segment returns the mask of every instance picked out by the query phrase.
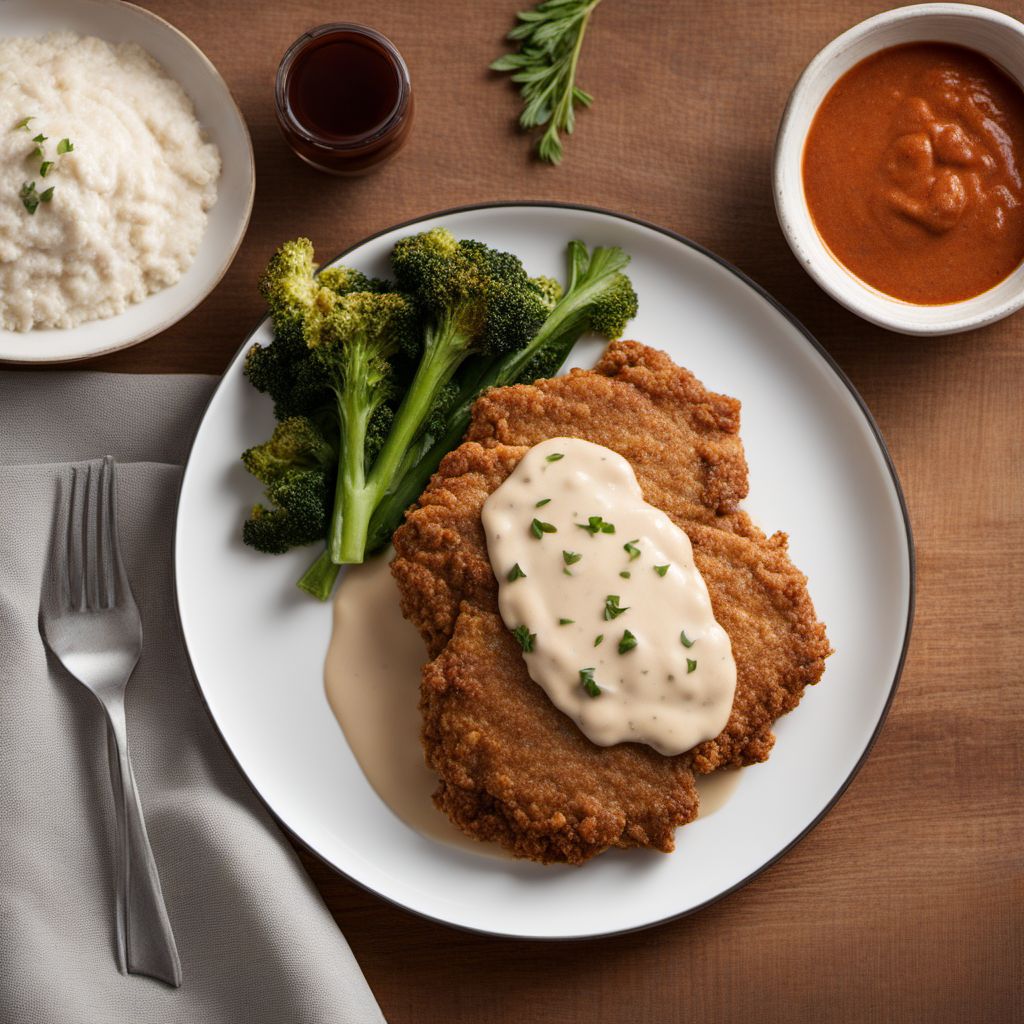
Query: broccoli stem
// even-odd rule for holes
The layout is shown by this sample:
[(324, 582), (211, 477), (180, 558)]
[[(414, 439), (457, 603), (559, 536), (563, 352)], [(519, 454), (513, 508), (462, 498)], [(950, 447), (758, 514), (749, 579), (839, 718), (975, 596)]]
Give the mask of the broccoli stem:
[(449, 317), (427, 333), (424, 352), (412, 382), (397, 412), (387, 437), (365, 482), (359, 486), (346, 490), (341, 543), (339, 553), (341, 563), (360, 563), (365, 557), (368, 531), (374, 511), (398, 474), (405, 458), (437, 400), (438, 395), (465, 357), (470, 338), (455, 327), (453, 317)]
[(341, 567), (331, 559), (329, 551), (325, 549), (297, 582), (297, 586), (305, 592), (321, 601), (328, 601), (334, 586)]
[(339, 409), (343, 433), (329, 545), (330, 556), (334, 562), (340, 564), (350, 560), (344, 556), (358, 535), (359, 508), (360, 498), (365, 488), (365, 464), (364, 457), (367, 429), (374, 407), (367, 403), (364, 389), (352, 387), (339, 396)]

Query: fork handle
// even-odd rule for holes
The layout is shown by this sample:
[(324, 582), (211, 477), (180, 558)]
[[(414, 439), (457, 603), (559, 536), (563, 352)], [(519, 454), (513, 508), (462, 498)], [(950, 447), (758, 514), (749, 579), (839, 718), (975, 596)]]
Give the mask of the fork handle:
[(122, 951), (128, 973), (146, 975), (176, 987), (181, 985), (181, 969), (179, 956), (165, 905), (158, 873), (150, 843), (129, 753), (123, 697), (103, 701), (109, 722), (108, 742), (112, 741), (111, 762), (112, 773), (116, 771), (113, 787), (118, 820), (117, 911), (118, 948)]

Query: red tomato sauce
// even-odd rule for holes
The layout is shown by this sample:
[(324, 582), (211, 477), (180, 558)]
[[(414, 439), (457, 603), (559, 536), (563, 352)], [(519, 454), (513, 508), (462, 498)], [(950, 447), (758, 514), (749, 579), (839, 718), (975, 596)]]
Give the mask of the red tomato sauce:
[(920, 305), (943, 304), (974, 297), (1001, 282), (1024, 260), (1024, 90), (985, 56), (962, 46), (938, 43), (914, 43), (882, 50), (857, 64), (838, 80), (817, 110), (803, 149), (803, 188), (818, 234), (839, 262), (868, 284), (895, 298)]

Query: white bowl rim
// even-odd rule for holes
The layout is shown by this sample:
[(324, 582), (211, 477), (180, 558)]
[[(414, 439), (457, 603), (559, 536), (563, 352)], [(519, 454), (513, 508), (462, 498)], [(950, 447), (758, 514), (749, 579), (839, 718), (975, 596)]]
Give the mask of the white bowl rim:
[[(975, 5), (945, 2), (916, 4), (883, 12), (857, 23), (826, 44), (807, 65), (792, 89), (780, 121), (773, 157), (773, 192), (777, 218), (787, 242), (804, 269), (821, 288), (842, 305), (862, 318), (881, 327), (903, 334), (925, 336), (940, 336), (973, 330), (1006, 317), (1024, 307), (1024, 285), (997, 306), (970, 313), (959, 312), (988, 293), (945, 305), (928, 306), (929, 309), (949, 309), (949, 315), (940, 321), (924, 324), (909, 320), (903, 311), (916, 306), (886, 295), (859, 279), (831, 254), (822, 240), (821, 246), (827, 258), (841, 267), (847, 275), (842, 288), (823, 274), (819, 266), (820, 254), (807, 250), (796, 235), (793, 223), (801, 214), (810, 219), (801, 187), (799, 198), (788, 194), (780, 184), (785, 167), (795, 160), (801, 164), (806, 131), (798, 134), (792, 117), (799, 100), (817, 78), (825, 78), (830, 89), (841, 76), (828, 67), (837, 54), (856, 41), (895, 24), (932, 16), (956, 17), (999, 25), (1001, 30), (1018, 36), (1024, 47), (1024, 24), (1003, 12)], [(867, 308), (861, 297), (868, 293), (885, 309)], [(880, 40), (874, 53), (894, 44)], [(927, 41), (927, 34), (923, 34), (920, 41)]]
[[(251, 136), (247, 123), (228, 85), (213, 62), (191, 38), (163, 17), (129, 0), (89, 0), (95, 5), (110, 8), (129, 8), (136, 16), (142, 16), (178, 37), (205, 65), (211, 77), (222, 89), (238, 120), (246, 146), (248, 176), (248, 194), (244, 202), (244, 216), (239, 221), (236, 236), (216, 273), (210, 276), (207, 283), (194, 299), (158, 322), (149, 325), (129, 338), (83, 352), (42, 352), (37, 355), (0, 355), (0, 364), (13, 365), (39, 365), (71, 363), (99, 357), (132, 347), (169, 329), (194, 311), (214, 290), (229, 270), (247, 233), (255, 198), (255, 159)], [(187, 91), (187, 84), (179, 83)], [(70, 328), (66, 333), (70, 335), (74, 328)], [(144, 300), (134, 305), (143, 305)]]

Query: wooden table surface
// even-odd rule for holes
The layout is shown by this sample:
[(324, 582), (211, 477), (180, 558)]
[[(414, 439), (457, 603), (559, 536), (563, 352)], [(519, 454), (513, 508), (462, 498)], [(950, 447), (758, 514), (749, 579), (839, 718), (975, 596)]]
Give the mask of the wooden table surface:
[[(650, 931), (588, 943), (546, 944), (480, 938), (420, 920), (369, 895), (308, 857), (304, 858), (364, 969), (390, 1024), (669, 1022), (1009, 1021), (1022, 1019), (1021, 699), (1024, 468), (1021, 455), (1024, 313), (971, 335), (929, 341), (908, 339), (871, 327), (826, 298), (792, 258), (775, 220), (769, 183), (773, 136), (788, 92), (805, 63), (834, 35), (883, 7), (858, 0), (741, 3), (734, 0), (607, 0), (594, 14), (579, 79), (596, 97), (557, 169), (532, 161), (527, 140), (513, 130), (518, 97), (486, 67), (498, 55), (517, 0), (354, 0), (327, 8), (313, 2), (247, 3), (236, 0), (142, 0), (190, 36), (220, 68), (249, 123), (256, 152), (257, 194), (249, 233), (230, 272), (208, 300), (165, 335), (90, 365), (110, 370), (219, 373), (261, 313), (254, 279), (275, 244), (305, 233), (331, 255), (373, 231), (432, 210), (487, 200), (529, 198), (575, 201), (629, 212), (688, 235), (740, 267), (795, 313), (825, 345), (861, 392), (881, 427), (904, 483), (916, 538), (919, 576), (914, 640), (893, 709), (870, 758), (838, 805), (798, 847), (750, 884), (707, 910)], [(369, 23), (392, 37), (408, 61), (417, 98), (416, 125), (404, 153), (375, 176), (349, 182), (321, 176), (295, 160), (278, 136), (272, 109), (273, 72), (285, 47), (304, 29), (332, 18)], [(999, 7), (1024, 18), (1024, 2), (999, 2)]]

